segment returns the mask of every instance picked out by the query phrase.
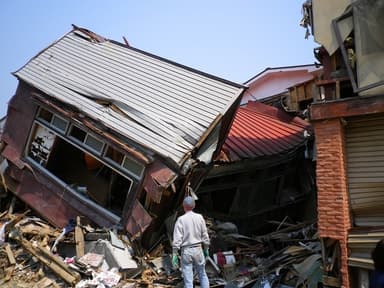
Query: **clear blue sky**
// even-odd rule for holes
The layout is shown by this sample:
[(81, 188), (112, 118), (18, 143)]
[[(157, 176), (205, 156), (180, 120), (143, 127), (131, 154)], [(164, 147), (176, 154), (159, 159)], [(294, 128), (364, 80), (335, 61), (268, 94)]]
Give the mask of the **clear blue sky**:
[(17, 88), (17, 80), (11, 73), (17, 70), (40, 51), (72, 29), (71, 23), (86, 28), (107, 38), (122, 42), (125, 35), (131, 46), (223, 78), (239, 83), (243, 83), (266, 68), (310, 64), (314, 63), (313, 48), (318, 47), (312, 36), (305, 40), (305, 29), (299, 25), (302, 15), (302, 5), (305, 0), (277, 0), (269, 1), (247, 0), (195, 0), (191, 1), (175, 0), (56, 0), (0, 0), (0, 34), (1, 38), (0, 55), (0, 117), (6, 114), (7, 104)]

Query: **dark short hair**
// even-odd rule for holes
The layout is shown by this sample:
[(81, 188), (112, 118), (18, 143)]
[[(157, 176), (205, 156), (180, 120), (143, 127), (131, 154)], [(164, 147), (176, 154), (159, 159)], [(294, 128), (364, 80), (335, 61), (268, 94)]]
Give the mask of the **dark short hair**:
[(376, 246), (372, 252), (371, 257), (372, 255), (372, 259), (374, 262), (374, 266), (376, 270), (384, 272), (384, 239), (377, 242)]

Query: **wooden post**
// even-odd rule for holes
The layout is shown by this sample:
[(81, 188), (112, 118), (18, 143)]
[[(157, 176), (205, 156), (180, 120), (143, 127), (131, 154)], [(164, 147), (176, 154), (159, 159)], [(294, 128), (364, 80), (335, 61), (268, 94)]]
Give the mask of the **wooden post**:
[(9, 243), (6, 243), (5, 245), (5, 249), (8, 259), (10, 265), (14, 265), (16, 264), (16, 260), (15, 259)]
[(77, 257), (80, 257), (84, 255), (84, 237), (83, 232), (81, 227), (80, 218), (78, 215), (76, 221), (75, 234), (76, 252)]

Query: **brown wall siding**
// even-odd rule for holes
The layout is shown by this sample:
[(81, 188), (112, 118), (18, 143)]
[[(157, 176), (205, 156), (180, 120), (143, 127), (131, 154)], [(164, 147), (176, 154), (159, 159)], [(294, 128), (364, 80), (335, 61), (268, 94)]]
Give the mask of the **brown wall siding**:
[(70, 219), (76, 219), (76, 216), (82, 215), (86, 217), (90, 223), (94, 223), (102, 227), (110, 227), (116, 224), (89, 207), (80, 201), (75, 199), (70, 192), (41, 173), (38, 169), (34, 169), (34, 174), (28, 169), (21, 170), (12, 164), (10, 164), (5, 175), (7, 182), (11, 191), (42, 216), (46, 220), (55, 226), (61, 228), (65, 227), (68, 223)]
[[(78, 215), (86, 215), (93, 222), (102, 227), (109, 227), (115, 224), (114, 221), (100, 215), (97, 211), (73, 197), (70, 192), (65, 190), (60, 184), (41, 173), (38, 168), (23, 166), (17, 168), (17, 164), (24, 163), (18, 159), (23, 159), (24, 155), (24, 151), (38, 106), (30, 98), (31, 89), (27, 84), (20, 83), (16, 94), (11, 100), (9, 104), (6, 124), (2, 139), (10, 149), (7, 154), (10, 161), (10, 166), (6, 171), (6, 176), (12, 183), (11, 191), (24, 201), (48, 221), (58, 227), (63, 227), (68, 223), (69, 219), (74, 218)], [(8, 149), (6, 146), (4, 152)]]
[(3, 141), (12, 146), (14, 150), (18, 152), (20, 158), (23, 153), (24, 147), (27, 141), (31, 127), (32, 126), (37, 107), (37, 105), (31, 100), (30, 93), (31, 89), (27, 85), (20, 82), (15, 95), (11, 99), (8, 105), (7, 120), (4, 129), (4, 133), (2, 136)]
[[(20, 183), (16, 186), (15, 193), (16, 195), (45, 218), (49, 222), (57, 227), (64, 228), (68, 223), (69, 219), (74, 219), (81, 214), (62, 202), (65, 200), (56, 193), (52, 193), (52, 189), (57, 191), (60, 187), (47, 187), (38, 181), (35, 177), (36, 176), (40, 180), (44, 180), (44, 176), (37, 172), (34, 176), (30, 171), (24, 169), (21, 173)], [(11, 164), (10, 169), (19, 169), (12, 165)], [(62, 197), (65, 192), (61, 187)]]
[(343, 283), (344, 287), (349, 287), (349, 277), (347, 260), (348, 258), (347, 243), (348, 231), (351, 227), (351, 223), (349, 209), (349, 201), (346, 178), (344, 134), (344, 129), (339, 118), (330, 120), (313, 122), (316, 137), (317, 159), (317, 176), (318, 198), (318, 227), (320, 237), (329, 237), (340, 241), (341, 251), (341, 272), (343, 276)]

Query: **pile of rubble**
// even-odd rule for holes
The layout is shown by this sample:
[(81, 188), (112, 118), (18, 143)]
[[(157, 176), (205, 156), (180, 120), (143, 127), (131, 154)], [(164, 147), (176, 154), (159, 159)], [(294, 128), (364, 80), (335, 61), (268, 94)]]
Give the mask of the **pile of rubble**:
[[(182, 287), (181, 271), (171, 265), (169, 250), (170, 239), (161, 242), (149, 252), (145, 251), (125, 235), (114, 229), (98, 229), (82, 222), (80, 218), (73, 220), (62, 230), (53, 227), (41, 219), (32, 215), (30, 211), (18, 214), (5, 211), (0, 216), (0, 287), (126, 287)], [(315, 225), (310, 223), (289, 224), (284, 222), (276, 223), (277, 227), (272, 233), (250, 237), (239, 234), (235, 225), (231, 223), (219, 223), (212, 219), (206, 219), (212, 243), (206, 267), (211, 287), (317, 287), (317, 283), (321, 282), (321, 261), (320, 244), (317, 237)]]
[(238, 234), (236, 226), (230, 223), (223, 223), (212, 226), (210, 230), (216, 232), (211, 235), (213, 243), (213, 250), (219, 251), (213, 254), (213, 259), (218, 268), (215, 272), (217, 272), (216, 277), (211, 277), (211, 283), (214, 284), (215, 278), (221, 276), (225, 279), (218, 278), (219, 282), (223, 283), (223, 287), (250, 287), (254, 288), (263, 287), (317, 287), (322, 278), (322, 266), (321, 245), (318, 239), (316, 225), (312, 223), (289, 224), (284, 222), (278, 223), (275, 231), (264, 235), (248, 237)]

